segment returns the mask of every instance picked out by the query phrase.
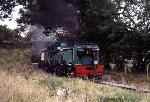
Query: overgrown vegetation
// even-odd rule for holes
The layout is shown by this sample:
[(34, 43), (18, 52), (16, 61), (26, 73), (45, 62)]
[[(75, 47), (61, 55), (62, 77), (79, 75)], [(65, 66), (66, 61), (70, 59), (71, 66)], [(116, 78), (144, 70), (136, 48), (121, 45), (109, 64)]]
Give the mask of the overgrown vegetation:
[[(149, 5), (148, 0), (81, 0), (66, 0), (62, 1), (62, 3), (57, 0), (55, 3), (49, 0), (32, 0), (34, 1), (26, 0), (2, 0), (0, 4), (0, 20), (3, 19), (8, 18), (11, 13), (13, 8), (17, 5), (23, 5), (26, 10), (20, 10), (21, 18), (17, 20), (20, 25), (29, 24), (39, 24), (45, 27), (52, 28), (58, 25), (65, 25), (70, 26), (74, 28), (77, 22), (74, 16), (70, 18), (71, 17), (67, 15), (71, 15), (73, 11), (67, 8), (68, 2), (71, 9), (74, 4), (77, 11), (79, 11), (76, 16), (80, 15), (80, 32), (77, 36), (81, 37), (82, 40), (90, 41), (98, 43), (102, 49), (106, 49), (111, 47), (119, 49), (117, 53), (119, 53), (120, 49), (127, 49), (127, 52), (130, 52), (129, 49), (136, 49), (141, 50), (150, 48), (149, 44), (150, 40), (150, 22)], [(29, 49), (20, 49), (22, 48), (15, 49), (13, 48), (5, 49), (0, 46), (0, 101), (3, 102), (150, 102), (150, 94), (146, 94), (138, 92), (134, 92), (117, 88), (102, 85), (94, 83), (90, 81), (84, 81), (80, 79), (61, 78), (56, 76), (49, 75), (39, 69), (33, 69), (30, 62), (31, 52)], [(5, 26), (0, 26), (0, 44), (4, 44), (10, 44), (9, 41), (20, 41), (21, 38), (16, 31), (12, 31)], [(65, 88), (66, 92), (64, 96), (57, 95), (57, 90), (64, 90)], [(59, 8), (57, 13), (55, 5), (59, 6), (64, 3), (63, 7), (65, 12), (63, 12), (63, 9)], [(26, 47), (20, 42), (15, 45), (19, 45)], [(64, 24), (64, 20), (70, 24)], [(27, 42), (29, 42), (31, 36), (29, 36)], [(52, 14), (49, 12), (53, 12)], [(71, 13), (66, 14), (68, 12)], [(52, 6), (49, 5), (52, 4)]]
[[(76, 78), (56, 77), (58, 76), (50, 75), (48, 74), (39, 69), (33, 69), (30, 64), (29, 62), (30, 58), (30, 50), (26, 49), (15, 49), (11, 50), (1, 49), (0, 52), (1, 57), (0, 58), (0, 101), (3, 102), (149, 102), (150, 100), (150, 94), (145, 94), (143, 93), (130, 91), (103, 85), (98, 84), (94, 83), (91, 81), (87, 81)], [(57, 95), (58, 90), (63, 90), (65, 88), (66, 92), (65, 96), (61, 96)]]
[(102, 49), (106, 49), (111, 48), (122, 49), (123, 47), (123, 50), (128, 49), (139, 49), (137, 50), (145, 49), (149, 48), (149, 33), (150, 35), (149, 29), (148, 31), (150, 25), (149, 14), (149, 5), (148, 0), (100, 0), (82, 0), (81, 5), (81, 22), (82, 20), (81, 27), (81, 34), (80, 34), (82, 38), (83, 39), (96, 42), (100, 45)]
[(9, 41), (7, 40), (12, 41), (16, 39), (14, 39), (15, 35), (15, 31), (11, 30), (8, 28), (6, 27), (8, 26), (4, 26), (0, 25), (0, 43), (4, 41)]

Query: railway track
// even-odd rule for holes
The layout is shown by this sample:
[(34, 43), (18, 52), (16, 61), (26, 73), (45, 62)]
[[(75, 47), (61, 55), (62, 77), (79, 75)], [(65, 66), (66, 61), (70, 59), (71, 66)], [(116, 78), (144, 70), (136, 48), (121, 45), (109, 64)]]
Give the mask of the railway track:
[(118, 84), (120, 83), (106, 81), (102, 81), (97, 84), (109, 85), (108, 86), (116, 87), (129, 90), (140, 92), (146, 93), (150, 93), (150, 90), (149, 89), (141, 88), (138, 87), (134, 85)]

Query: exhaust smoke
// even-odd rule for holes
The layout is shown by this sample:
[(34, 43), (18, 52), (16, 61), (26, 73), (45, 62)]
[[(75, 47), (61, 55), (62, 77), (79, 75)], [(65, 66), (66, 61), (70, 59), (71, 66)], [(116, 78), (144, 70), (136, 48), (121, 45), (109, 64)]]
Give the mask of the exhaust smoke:
[(39, 24), (45, 27), (55, 28), (59, 26), (59, 27), (63, 27), (67, 29), (69, 32), (73, 32), (73, 33), (78, 31), (79, 29), (79, 21), (78, 12), (79, 6), (77, 6), (79, 0), (37, 0), (37, 6), (35, 10), (33, 10), (33, 14), (31, 20), (33, 24)]
[(79, 5), (78, 5), (79, 0), (34, 0), (34, 6), (36, 3), (36, 8), (32, 10), (31, 22), (33, 26), (31, 27), (32, 37), (31, 42), (32, 40), (32, 52), (33, 56), (35, 56), (39, 57), (40, 55), (41, 50), (48, 47), (56, 42), (57, 42), (57, 38), (55, 33), (50, 34), (52, 35), (46, 36), (44, 33), (44, 31), (48, 28), (52, 29), (51, 30), (59, 28), (57, 27), (62, 27), (69, 32), (71, 32), (68, 34), (72, 34), (69, 36), (75, 35), (79, 33), (79, 15), (78, 17), (79, 11)]

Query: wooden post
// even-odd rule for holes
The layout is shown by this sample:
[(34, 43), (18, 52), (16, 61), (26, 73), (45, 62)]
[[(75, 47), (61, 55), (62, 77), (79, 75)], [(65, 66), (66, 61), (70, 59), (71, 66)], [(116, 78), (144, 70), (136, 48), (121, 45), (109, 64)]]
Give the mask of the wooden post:
[(147, 73), (147, 79), (149, 79), (149, 71), (150, 63), (148, 63), (146, 67)]
[(127, 67), (126, 62), (127, 64), (127, 59), (123, 59), (125, 60), (124, 67), (124, 74), (127, 75)]
[(36, 69), (39, 68), (39, 63), (32, 63), (32, 67)]
[(127, 75), (127, 66), (125, 64), (124, 71), (125, 75)]

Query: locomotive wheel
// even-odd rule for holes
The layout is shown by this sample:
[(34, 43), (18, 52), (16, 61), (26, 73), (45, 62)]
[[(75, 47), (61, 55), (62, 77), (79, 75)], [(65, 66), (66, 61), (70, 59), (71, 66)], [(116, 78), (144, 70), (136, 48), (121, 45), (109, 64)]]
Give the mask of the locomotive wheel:
[(59, 76), (62, 76), (63, 74), (60, 68), (56, 68), (54, 73)]
[(65, 76), (66, 72), (65, 73), (65, 68), (63, 66), (59, 66), (55, 68), (54, 73), (59, 76)]
[(97, 80), (101, 80), (103, 78), (101, 76), (97, 75), (93, 78), (97, 81)]
[(89, 79), (88, 76), (85, 76), (81, 78), (84, 80), (88, 80)]

